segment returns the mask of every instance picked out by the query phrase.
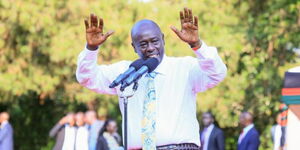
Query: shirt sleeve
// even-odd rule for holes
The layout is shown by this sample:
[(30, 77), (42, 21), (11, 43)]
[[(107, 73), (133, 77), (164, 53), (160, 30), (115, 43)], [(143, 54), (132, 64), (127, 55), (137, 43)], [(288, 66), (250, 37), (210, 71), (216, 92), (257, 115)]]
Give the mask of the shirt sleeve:
[(197, 93), (206, 91), (206, 90), (215, 86), (222, 81), (225, 77), (227, 73), (227, 68), (218, 54), (217, 50), (215, 47), (211, 47), (207, 46), (203, 41), (201, 47), (197, 50), (195, 52), (197, 59), (193, 59), (193, 62), (189, 64), (191, 64), (190, 76), (192, 80), (191, 80), (193, 87), (193, 91)]
[(55, 137), (60, 129), (64, 126), (58, 123), (50, 130), (49, 136), (51, 137)]
[(98, 52), (100, 50), (92, 51), (91, 51), (86, 48), (79, 54), (78, 58), (76, 74), (77, 81), (83, 86), (98, 93), (109, 94), (114, 95), (118, 94), (116, 88), (109, 88), (109, 86), (112, 82), (115, 77), (120, 74), (120, 72), (124, 70), (126, 64), (128, 64), (123, 61), (114, 64), (108, 65), (99, 65), (97, 64)]

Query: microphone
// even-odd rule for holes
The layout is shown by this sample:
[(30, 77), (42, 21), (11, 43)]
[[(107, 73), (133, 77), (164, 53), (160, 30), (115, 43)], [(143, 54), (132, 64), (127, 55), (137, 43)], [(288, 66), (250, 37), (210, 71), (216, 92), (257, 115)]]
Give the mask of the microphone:
[(143, 64), (144, 60), (143, 59), (139, 59), (137, 60), (136, 60), (130, 64), (129, 69), (127, 69), (124, 73), (119, 75), (109, 86), (109, 88), (113, 88), (117, 86), (125, 79), (131, 74), (135, 72), (136, 72), (136, 70), (140, 69), (144, 63)]
[(122, 91), (128, 86), (140, 79), (141, 76), (147, 72), (150, 73), (157, 67), (159, 63), (158, 59), (154, 58), (150, 58), (146, 60), (143, 64), (141, 68), (136, 72), (130, 75), (127, 79), (123, 81), (120, 89)]

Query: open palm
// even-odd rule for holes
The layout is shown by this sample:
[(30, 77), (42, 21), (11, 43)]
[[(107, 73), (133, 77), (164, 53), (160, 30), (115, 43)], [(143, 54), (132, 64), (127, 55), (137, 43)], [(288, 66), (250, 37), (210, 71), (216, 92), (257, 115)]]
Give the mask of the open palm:
[(195, 44), (199, 43), (200, 39), (199, 40), (198, 29), (198, 17), (196, 16), (193, 17), (192, 10), (187, 8), (184, 8), (184, 11), (180, 11), (180, 12), (181, 30), (179, 30), (173, 26), (171, 26), (171, 28), (181, 40), (191, 45), (195, 45)]
[(100, 45), (105, 42), (108, 37), (113, 34), (113, 31), (110, 31), (104, 34), (103, 33), (103, 29), (104, 25), (103, 20), (102, 18), (99, 18), (99, 22), (97, 16), (93, 14), (91, 14), (90, 17), (90, 24), (89, 21), (87, 19), (83, 22), (85, 22), (86, 30), (86, 38), (88, 47), (94, 49)]

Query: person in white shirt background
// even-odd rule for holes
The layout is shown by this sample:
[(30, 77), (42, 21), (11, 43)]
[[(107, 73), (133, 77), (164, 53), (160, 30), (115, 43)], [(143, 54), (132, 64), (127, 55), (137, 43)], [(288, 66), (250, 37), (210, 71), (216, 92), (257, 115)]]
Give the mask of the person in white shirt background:
[[(158, 67), (152, 72), (156, 75), (143, 76), (139, 81), (139, 88), (128, 102), (128, 145), (129, 149), (150, 149), (146, 147), (154, 146), (158, 149), (173, 147), (184, 149), (199, 149), (200, 144), (199, 133), (199, 127), (196, 115), (196, 96), (198, 92), (203, 92), (215, 86), (225, 78), (227, 72), (227, 68), (219, 56), (216, 48), (207, 46), (199, 37), (198, 32), (198, 20), (197, 16), (193, 16), (191, 9), (186, 8), (180, 12), (181, 31), (173, 26), (171, 28), (180, 39), (191, 47), (194, 51), (196, 58), (191, 56), (183, 57), (169, 57), (164, 54), (164, 35), (161, 31), (159, 26), (153, 21), (144, 19), (137, 22), (133, 27), (131, 31), (132, 45), (134, 50), (140, 58), (145, 60), (152, 57), (157, 58), (159, 62)], [(103, 19), (91, 14), (89, 19), (85, 19), (87, 45), (83, 51), (79, 54), (76, 75), (78, 82), (82, 85), (94, 91), (99, 93), (116, 95), (120, 96), (121, 93), (118, 87), (114, 88), (109, 88), (109, 86), (115, 78), (126, 70), (132, 61), (122, 61), (109, 65), (97, 65), (97, 55), (103, 50), (98, 50), (101, 45), (113, 34), (113, 30), (106, 33), (102, 32), (104, 24)], [(147, 100), (145, 97), (149, 91), (149, 82), (154, 89), (154, 94), (149, 96), (154, 97), (151, 102), (152, 109), (146, 105)], [(150, 120), (153, 124), (151, 132), (145, 133), (145, 131), (151, 131), (144, 127), (149, 126), (146, 119)], [(120, 98), (120, 108), (123, 116), (123, 104)], [(145, 112), (156, 114), (147, 118), (147, 117)]]
[(89, 133), (86, 125), (85, 124), (85, 114), (82, 112), (77, 112), (75, 116), (75, 120), (76, 122), (75, 121), (77, 128), (75, 142), (75, 150), (88, 150), (88, 141)]
[(75, 146), (76, 127), (75, 126), (75, 114), (71, 112), (70, 112), (59, 120), (57, 124), (50, 130), (49, 135), (50, 137), (55, 138), (55, 145), (53, 146), (53, 150), (74, 150)]
[(281, 143), (282, 131), (282, 126), (280, 124), (281, 120), (281, 116), (279, 113), (276, 118), (276, 122), (277, 124), (272, 126), (271, 131), (273, 146), (273, 150), (283, 150), (283, 147), (281, 147)]

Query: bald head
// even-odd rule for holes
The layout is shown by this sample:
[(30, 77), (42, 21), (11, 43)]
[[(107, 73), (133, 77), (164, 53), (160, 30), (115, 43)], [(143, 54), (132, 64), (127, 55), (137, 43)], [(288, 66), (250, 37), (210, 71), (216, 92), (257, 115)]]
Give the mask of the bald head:
[(5, 112), (1, 112), (3, 113), (0, 113), (0, 122), (7, 121), (8, 121), (10, 116), (9, 117), (9, 113)]
[(240, 124), (243, 126), (241, 127), (245, 127), (253, 123), (253, 115), (249, 112), (243, 112), (240, 116)]
[(159, 26), (153, 21), (145, 19), (137, 22), (133, 27), (131, 31), (131, 33), (132, 45), (135, 51), (139, 56), (139, 57), (143, 59), (147, 59), (151, 57), (157, 58), (159, 62), (161, 62), (163, 58), (164, 54), (164, 36), (161, 31)]
[(134, 24), (134, 25), (131, 30), (131, 35), (132, 41), (134, 41), (134, 37), (140, 32), (145, 30), (149, 30), (150, 29), (160, 33), (161, 35), (161, 31), (160, 28), (154, 21), (146, 19), (142, 19), (144, 20), (141, 20)]

